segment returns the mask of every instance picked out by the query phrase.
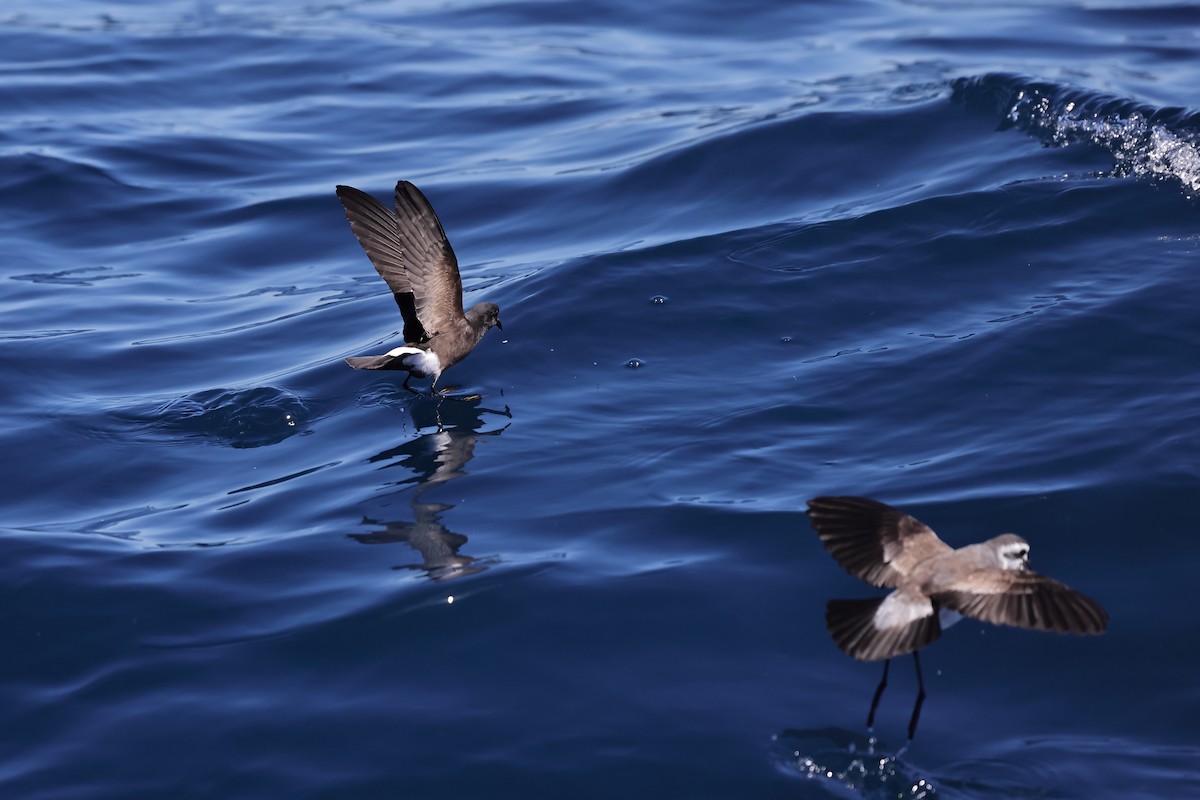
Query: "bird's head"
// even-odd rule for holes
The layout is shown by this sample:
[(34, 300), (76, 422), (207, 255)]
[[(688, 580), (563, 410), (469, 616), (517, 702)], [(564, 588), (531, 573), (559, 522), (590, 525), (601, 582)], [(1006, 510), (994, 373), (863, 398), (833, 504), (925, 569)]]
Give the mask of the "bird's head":
[(1015, 534), (1007, 533), (996, 537), (991, 540), (1001, 569), (1025, 571), (1028, 567), (1029, 545), (1025, 540)]
[(493, 327), (504, 330), (499, 318), (499, 309), (497, 305), (490, 302), (481, 302), (471, 307), (467, 313), (467, 317), (474, 327), (479, 328), (485, 331)]

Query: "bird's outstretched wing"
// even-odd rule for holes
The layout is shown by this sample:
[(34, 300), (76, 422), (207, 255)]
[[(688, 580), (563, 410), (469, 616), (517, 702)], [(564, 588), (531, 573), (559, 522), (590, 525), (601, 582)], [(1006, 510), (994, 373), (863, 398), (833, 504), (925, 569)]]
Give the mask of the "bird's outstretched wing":
[(964, 615), (990, 623), (1063, 633), (1096, 634), (1105, 632), (1109, 616), (1097, 602), (1064, 584), (1029, 570), (984, 569), (975, 571), (933, 596), (936, 601)]
[(861, 497), (819, 497), (808, 501), (808, 516), (827, 551), (851, 574), (872, 585), (879, 587), (895, 587), (901, 577), (909, 573), (915, 565), (926, 559), (952, 550), (930, 528), (914, 518), (881, 502)]

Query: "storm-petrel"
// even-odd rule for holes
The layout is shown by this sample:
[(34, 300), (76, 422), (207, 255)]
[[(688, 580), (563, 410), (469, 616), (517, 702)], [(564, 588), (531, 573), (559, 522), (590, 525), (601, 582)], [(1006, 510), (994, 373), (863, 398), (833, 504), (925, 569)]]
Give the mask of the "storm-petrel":
[(428, 200), (411, 182), (400, 180), (395, 187), (394, 212), (372, 196), (350, 186), (339, 185), (335, 188), (352, 230), (377, 271), (391, 289), (404, 320), (404, 344), (382, 355), (346, 358), (347, 364), (356, 369), (406, 370), (404, 389), (412, 377), (433, 377), (433, 392), (442, 373), (468, 355), (492, 326), (502, 329), (497, 304), (481, 301), (464, 312), (461, 279), (456, 258), (438, 218)]
[[(913, 517), (880, 502), (860, 497), (819, 497), (808, 501), (808, 515), (825, 548), (849, 573), (874, 586), (894, 590), (886, 596), (874, 599), (828, 601), (825, 624), (840, 649), (858, 660), (881, 660), (912, 652), (916, 663), (920, 690), (908, 731), (911, 740), (924, 696), (918, 651), (938, 638), (942, 630), (965, 616), (996, 624), (1064, 633), (1099, 634), (1107, 628), (1108, 615), (1098, 603), (1068, 586), (1028, 569), (1029, 544), (1011, 532), (956, 549), (943, 542), (933, 530)], [(887, 678), (887, 665), (868, 718), (869, 727)]]

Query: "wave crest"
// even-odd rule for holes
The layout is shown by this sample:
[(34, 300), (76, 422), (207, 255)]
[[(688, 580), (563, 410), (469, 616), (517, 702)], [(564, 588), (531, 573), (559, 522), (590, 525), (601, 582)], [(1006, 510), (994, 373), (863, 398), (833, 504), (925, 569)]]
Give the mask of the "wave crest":
[(1079, 143), (1098, 145), (1112, 154), (1115, 160), (1113, 175), (1178, 181), (1192, 199), (1200, 190), (1200, 111), (1178, 107), (1159, 108), (1112, 95), (1046, 82), (1038, 82), (1007, 74), (988, 74), (958, 79), (952, 83), (952, 100), (970, 108), (999, 114), (1001, 130), (1013, 128), (1034, 136), (1047, 146), (1063, 147)]

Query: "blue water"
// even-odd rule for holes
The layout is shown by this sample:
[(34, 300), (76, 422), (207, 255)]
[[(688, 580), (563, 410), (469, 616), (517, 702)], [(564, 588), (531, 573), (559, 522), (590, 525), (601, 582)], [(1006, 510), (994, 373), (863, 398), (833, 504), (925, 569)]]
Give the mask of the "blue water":
[[(1200, 9), (1191, 4), (862, 0), (811, 3), (355, 2), (336, 4), (7, 0), (0, 14), (0, 450), (4, 455), (0, 548), (0, 798), (957, 797), (1200, 797), (1200, 623), (1187, 596), (1200, 558), (1200, 117), (1196, 116)], [(896, 661), (870, 749), (864, 718), (880, 669), (841, 655), (823, 628), (824, 601), (877, 593), (844, 573), (822, 549), (802, 513), (807, 497), (864, 494), (905, 508), (957, 546), (1011, 529), (1031, 541), (1033, 566), (1094, 596), (1112, 615), (1104, 637), (1063, 637), (962, 622), (923, 654), (927, 699), (916, 740), (898, 756), (916, 686), (909, 659)], [(460, 399), (413, 398), (394, 375), (350, 371), (342, 359), (395, 344), (402, 320), (350, 232), (332, 188), (347, 183), (386, 198), (398, 177), (415, 181), (436, 207), (462, 264), (468, 302), (496, 301), (505, 325), (445, 377)]]

